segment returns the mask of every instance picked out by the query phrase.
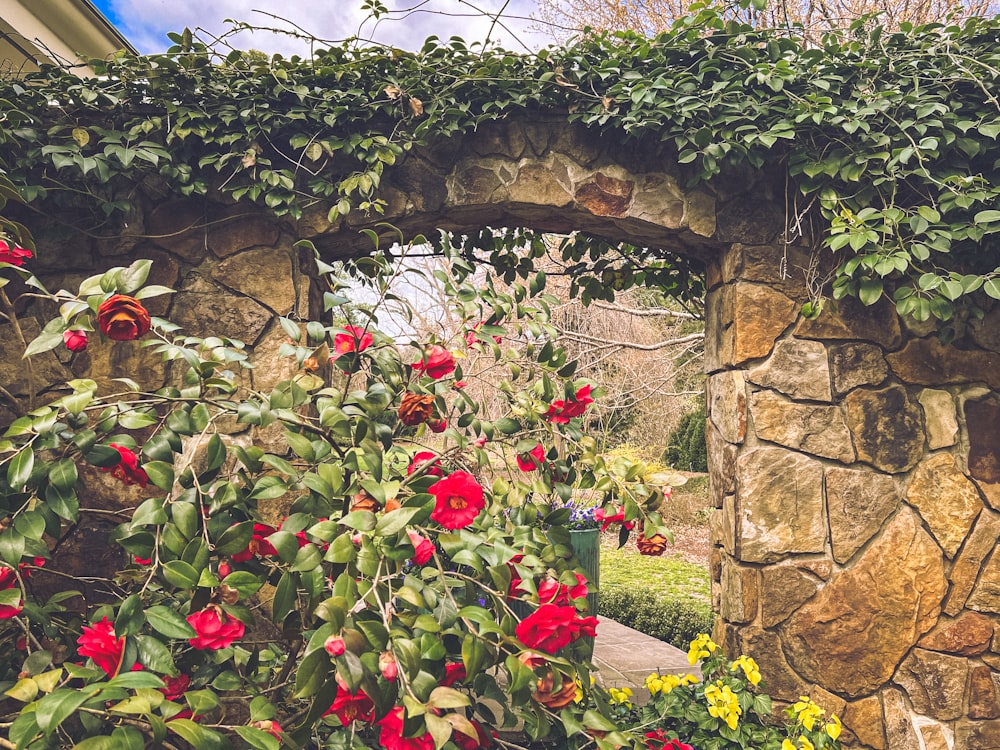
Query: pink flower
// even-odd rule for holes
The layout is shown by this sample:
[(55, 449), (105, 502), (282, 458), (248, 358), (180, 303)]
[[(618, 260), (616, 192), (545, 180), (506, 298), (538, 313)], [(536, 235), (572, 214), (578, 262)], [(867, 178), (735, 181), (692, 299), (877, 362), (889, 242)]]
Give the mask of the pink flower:
[(553, 423), (562, 424), (568, 423), (573, 418), (584, 415), (587, 406), (593, 402), (591, 395), (591, 387), (588, 383), (576, 392), (574, 399), (567, 401), (562, 399), (553, 401), (548, 411), (544, 416)]
[(380, 672), (385, 679), (390, 682), (394, 682), (398, 676), (398, 663), (394, 655), (391, 651), (384, 651), (379, 655), (378, 664)]
[(408, 529), (407, 532), (408, 537), (415, 551), (412, 559), (415, 565), (424, 565), (432, 558), (435, 549), (433, 543), (418, 532), (412, 529)]
[(346, 650), (346, 643), (342, 636), (329, 636), (323, 645), (328, 654), (334, 657), (342, 655)]
[(447, 421), (443, 419), (430, 419), (427, 423), (432, 432), (436, 433), (440, 433), (444, 431), (447, 427)]
[(518, 454), (516, 457), (517, 464), (520, 470), (524, 472), (532, 472), (537, 470), (544, 463), (545, 455), (545, 450), (542, 444), (538, 443), (532, 450), (525, 454)]
[(9, 243), (4, 240), (0, 240), (0, 262), (8, 263), (15, 266), (22, 266), (25, 260), (34, 257), (31, 251), (18, 245)]
[(455, 361), (453, 355), (446, 349), (438, 345), (432, 345), (427, 350), (420, 361), (412, 364), (414, 370), (422, 372), (429, 377), (436, 380), (452, 373), (455, 369)]
[(467, 677), (467, 671), (463, 662), (455, 662), (445, 664), (445, 677), (441, 680), (440, 685), (449, 687), (458, 682), (464, 681)]
[(116, 676), (120, 670), (125, 648), (125, 637), (116, 637), (113, 623), (105, 616), (101, 621), (82, 628), (82, 633), (78, 640), (78, 653), (82, 656), (91, 658), (97, 666), (101, 668), (110, 679)]
[(472, 445), (477, 448), (483, 448), (488, 441), (487, 436), (482, 436), (472, 441)]
[(228, 647), (234, 641), (244, 636), (246, 626), (240, 621), (231, 617), (216, 605), (208, 605), (205, 609), (189, 615), (186, 619), (196, 632), (196, 637), (189, 639), (190, 644), (196, 649), (205, 650), (217, 650)]
[(344, 333), (339, 333), (334, 335), (334, 353), (331, 357), (331, 361), (345, 354), (365, 351), (373, 342), (373, 335), (361, 328), (349, 325), (343, 327)]
[(142, 488), (146, 488), (148, 481), (148, 475), (138, 464), (138, 457), (136, 453), (125, 447), (112, 443), (108, 445), (120, 454), (120, 462), (114, 466), (100, 469), (104, 472), (109, 472), (127, 486), (137, 484)]
[(614, 513), (610, 514), (603, 508), (597, 508), (594, 512), (594, 519), (601, 524), (601, 532), (606, 531), (609, 526), (614, 523), (622, 523), (628, 529), (634, 528), (634, 521), (625, 522), (625, 516), (623, 508), (616, 508)]
[(457, 471), (431, 485), (427, 491), (435, 497), (435, 507), (429, 518), (439, 523), (446, 529), (454, 530), (464, 528), (471, 524), (485, 506), (483, 487), (475, 479), (471, 474), (463, 471)]
[(73, 353), (83, 351), (87, 348), (88, 342), (88, 337), (86, 331), (82, 330), (68, 330), (63, 333), (64, 343), (67, 349)]

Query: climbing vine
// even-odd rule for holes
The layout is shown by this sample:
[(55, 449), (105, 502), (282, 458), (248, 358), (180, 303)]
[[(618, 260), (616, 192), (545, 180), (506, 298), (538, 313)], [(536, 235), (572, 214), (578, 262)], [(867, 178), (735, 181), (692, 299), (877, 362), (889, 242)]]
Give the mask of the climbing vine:
[[(650, 39), (632, 33), (592, 34), (564, 48), (523, 55), (432, 38), (416, 53), (350, 42), (318, 52), (309, 60), (235, 51), (222, 56), (185, 31), (166, 54), (137, 57), (124, 53), (94, 64), (99, 77), (81, 80), (55, 68), (0, 84), (0, 165), (28, 202), (59, 207), (90, 199), (110, 221), (126, 210), (137, 184), (151, 180), (185, 196), (217, 191), (294, 216), (316, 202), (328, 206), (331, 220), (352, 212), (378, 213), (381, 176), (413, 146), (471, 131), (486, 120), (545, 112), (663, 151), (659, 157), (682, 165), (692, 183), (712, 180), (729, 169), (781, 165), (790, 177), (789, 228), (809, 217), (822, 218), (820, 243), (841, 262), (831, 287), (833, 297), (855, 296), (868, 305), (890, 295), (902, 314), (948, 321), (959, 306), (975, 311), (985, 295), (1000, 299), (1000, 100), (1000, 19), (970, 19), (959, 25), (930, 24), (889, 33), (866, 18), (810, 48), (785, 31), (757, 30), (727, 19), (713, 9), (696, 9), (668, 32)], [(582, 285), (585, 295), (612, 294), (615, 287), (672, 280), (677, 292), (689, 288), (690, 272), (683, 260), (643, 267), (644, 253), (635, 247), (622, 256), (639, 270)], [(578, 238), (563, 249), (568, 261), (582, 260), (588, 240)], [(528, 274), (532, 263), (500, 253), (519, 276)]]

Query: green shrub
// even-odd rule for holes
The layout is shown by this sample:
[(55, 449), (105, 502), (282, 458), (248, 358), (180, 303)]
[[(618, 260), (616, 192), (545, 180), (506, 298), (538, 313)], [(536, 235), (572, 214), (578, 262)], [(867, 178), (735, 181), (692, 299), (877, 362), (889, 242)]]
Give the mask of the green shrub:
[(600, 613), (624, 625), (683, 649), (687, 649), (689, 644), (698, 634), (712, 631), (714, 616), (707, 603), (690, 598), (661, 597), (620, 587), (603, 588), (600, 595)]
[(674, 468), (682, 471), (707, 472), (707, 454), (705, 432), (705, 424), (706, 414), (705, 407), (701, 406), (696, 410), (685, 415), (670, 436), (668, 446), (664, 452), (663, 457), (664, 461)]

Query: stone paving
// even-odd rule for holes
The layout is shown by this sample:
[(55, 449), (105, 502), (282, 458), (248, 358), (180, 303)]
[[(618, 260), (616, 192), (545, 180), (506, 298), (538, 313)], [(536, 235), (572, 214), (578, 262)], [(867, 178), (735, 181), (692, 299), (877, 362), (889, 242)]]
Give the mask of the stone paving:
[(593, 661), (599, 672), (599, 679), (605, 688), (632, 688), (635, 702), (642, 704), (648, 700), (649, 694), (643, 686), (645, 678), (653, 672), (679, 674), (698, 673), (698, 668), (690, 665), (687, 659), (687, 653), (669, 644), (625, 626), (613, 620), (599, 616)]

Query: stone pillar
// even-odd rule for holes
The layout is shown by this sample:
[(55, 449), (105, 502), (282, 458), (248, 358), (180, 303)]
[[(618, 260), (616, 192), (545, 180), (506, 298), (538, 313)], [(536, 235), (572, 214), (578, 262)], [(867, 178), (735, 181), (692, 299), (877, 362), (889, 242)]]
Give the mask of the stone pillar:
[(1000, 608), (1000, 446), (1000, 306), (960, 331), (953, 345), (942, 345), (930, 326), (900, 321), (890, 303), (865, 308), (855, 301), (830, 302), (816, 321), (801, 318), (807, 256), (793, 248), (732, 246), (709, 272), (710, 290), (707, 302), (708, 442), (713, 521), (713, 600), (720, 616), (715, 637), (731, 652), (748, 653), (759, 662), (772, 695), (785, 702), (807, 693), (844, 718), (848, 746), (878, 750), (956, 750), (1000, 747), (1000, 645), (993, 640)]

